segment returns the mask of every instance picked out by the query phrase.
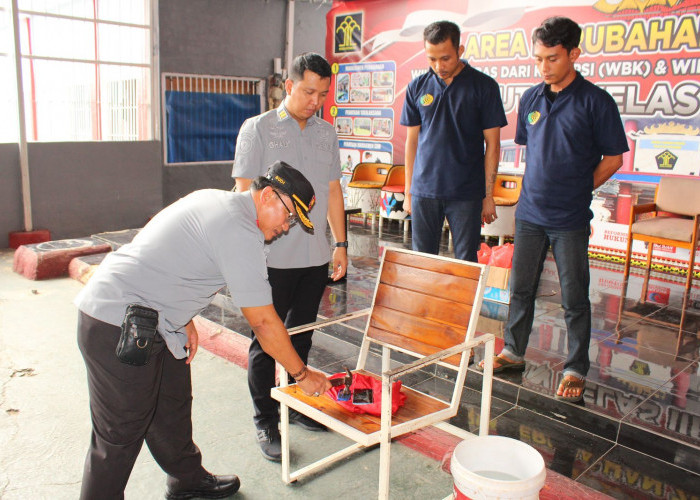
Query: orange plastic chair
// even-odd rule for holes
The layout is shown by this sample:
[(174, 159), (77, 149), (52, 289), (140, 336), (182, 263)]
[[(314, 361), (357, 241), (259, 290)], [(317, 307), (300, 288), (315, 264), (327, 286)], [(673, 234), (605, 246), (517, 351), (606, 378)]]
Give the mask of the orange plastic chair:
[(408, 233), (408, 213), (403, 210), (403, 201), (405, 193), (405, 165), (393, 165), (389, 171), (384, 184), (381, 189), (381, 195), (379, 215), (379, 228), (381, 237), (382, 223), (384, 219), (393, 219), (403, 221), (404, 227), (404, 233)]
[(482, 236), (495, 236), (499, 238), (499, 245), (503, 244), (505, 236), (513, 236), (515, 229), (515, 211), (522, 187), (522, 176), (498, 174), (495, 183), (493, 193), (496, 209), (497, 219), (492, 223), (483, 225), (481, 232)]
[(389, 169), (391, 165), (380, 163), (360, 163), (354, 168), (351, 180), (347, 185), (348, 202), (349, 206), (360, 209), (364, 215), (372, 215), (373, 221), (379, 212), (381, 189), (385, 182)]
[(350, 182), (347, 187), (362, 188), (381, 188), (384, 184), (388, 174), (390, 165), (382, 163), (359, 163), (354, 169)]

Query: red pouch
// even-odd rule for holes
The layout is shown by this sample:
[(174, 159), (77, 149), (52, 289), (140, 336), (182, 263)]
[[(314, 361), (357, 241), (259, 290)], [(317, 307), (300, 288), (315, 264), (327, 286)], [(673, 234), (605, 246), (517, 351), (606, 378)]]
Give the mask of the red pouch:
[[(341, 406), (354, 413), (365, 413), (377, 416), (381, 416), (381, 406), (382, 386), (381, 381), (367, 375), (353, 373), (353, 382), (351, 386), (351, 391), (358, 389), (371, 389), (373, 392), (373, 403), (365, 404), (353, 404), (352, 399), (349, 401), (338, 401), (338, 394), (345, 386), (333, 387), (327, 391), (328, 395)], [(402, 381), (397, 381), (392, 384), (392, 416), (405, 403), (406, 395), (401, 392)], [(345, 378), (345, 372), (332, 375), (328, 379), (340, 379)]]
[(492, 251), (491, 256), (488, 263), (493, 266), (504, 268), (512, 268), (512, 262), (514, 246), (510, 243), (503, 244), (505, 245), (493, 247)]
[(483, 242), (482, 241), (480, 248), (477, 252), (478, 263), (484, 264), (488, 264), (492, 253), (492, 250), (490, 246)]

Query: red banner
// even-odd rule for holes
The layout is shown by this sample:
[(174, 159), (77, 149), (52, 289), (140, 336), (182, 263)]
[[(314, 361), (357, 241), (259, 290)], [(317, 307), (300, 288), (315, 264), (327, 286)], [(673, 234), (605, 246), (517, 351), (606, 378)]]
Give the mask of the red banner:
[[(502, 132), (503, 155), (500, 171), (522, 171), (524, 157), (513, 143), (518, 102), (524, 91), (541, 80), (532, 57), (531, 32), (547, 17), (553, 14), (548, 1), (495, 0), (491, 2), (460, 0), (441, 2), (439, 11), (434, 0), (356, 0), (335, 2), (327, 18), (327, 55), (334, 68), (331, 105), (326, 107), (325, 118), (336, 125), (343, 149), (342, 162), (366, 160), (403, 163), (405, 129), (398, 125), (407, 84), (428, 67), (423, 51), (422, 31), (430, 22), (446, 19), (461, 25), (464, 57), (474, 67), (498, 80), (509, 124)], [(655, 176), (667, 174), (697, 176), (700, 168), (700, 32), (700, 0), (612, 0), (584, 1), (566, 0), (557, 4), (556, 14), (572, 18), (582, 26), (581, 56), (576, 66), (582, 75), (607, 90), (614, 98), (622, 114), (632, 150), (619, 174)]]
[[(564, 0), (557, 2), (556, 13), (545, 0), (493, 0), (489, 2), (454, 0), (437, 3), (433, 0), (358, 0), (336, 1), (327, 16), (326, 54), (333, 68), (331, 96), (324, 110), (324, 118), (333, 123), (339, 136), (343, 169), (348, 176), (359, 162), (404, 163), (405, 128), (399, 124), (407, 83), (427, 70), (422, 33), (430, 22), (449, 19), (461, 27), (465, 59), (474, 67), (497, 79), (509, 124), (502, 130), (499, 173), (523, 174), (525, 167), (524, 148), (513, 143), (519, 100), (524, 91), (541, 80), (532, 55), (531, 33), (550, 15), (568, 16), (582, 26), (581, 55), (576, 65), (581, 74), (610, 93), (618, 105), (627, 133), (630, 149), (619, 172), (595, 193), (591, 209), (594, 214), (593, 227), (601, 235), (621, 232), (624, 241), (614, 243), (594, 242), (614, 254), (624, 250), (631, 204), (653, 201), (655, 184), (662, 175), (700, 176), (700, 0)], [(687, 263), (689, 252), (681, 250), (672, 259)]]

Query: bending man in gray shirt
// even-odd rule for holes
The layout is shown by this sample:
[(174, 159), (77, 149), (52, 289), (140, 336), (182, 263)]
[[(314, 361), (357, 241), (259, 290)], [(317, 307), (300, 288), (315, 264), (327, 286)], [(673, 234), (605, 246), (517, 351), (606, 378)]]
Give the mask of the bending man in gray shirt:
[[(164, 209), (149, 222), (131, 243), (108, 255), (75, 301), (79, 309), (78, 342), (87, 370), (93, 432), (84, 470), (81, 499), (120, 499), (144, 439), (155, 460), (168, 475), (166, 498), (221, 498), (235, 493), (241, 485), (237, 476), (213, 476), (202, 467), (200, 451), (192, 440), (190, 364), (197, 350), (198, 338), (191, 319), (209, 304), (218, 290), (227, 286), (235, 302), (251, 325), (263, 349), (289, 371), (307, 394), (322, 394), (331, 386), (323, 373), (307, 368), (292, 346), (289, 336), (273, 307), (271, 290), (267, 279), (265, 243), (283, 236), (298, 219), (309, 226), (308, 213), (315, 201), (313, 188), (302, 174), (280, 161), (270, 168), (267, 176), (256, 178), (249, 192), (239, 193), (217, 190), (196, 191)], [(157, 333), (147, 365), (138, 366), (122, 363), (115, 354), (126, 309), (132, 303), (158, 311)]]

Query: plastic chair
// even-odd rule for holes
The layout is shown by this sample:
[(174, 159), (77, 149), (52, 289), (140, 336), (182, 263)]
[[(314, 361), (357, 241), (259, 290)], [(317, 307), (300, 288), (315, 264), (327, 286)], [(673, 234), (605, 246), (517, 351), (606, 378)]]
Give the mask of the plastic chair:
[(404, 234), (408, 232), (408, 220), (409, 215), (403, 208), (403, 202), (405, 194), (405, 165), (393, 165), (389, 171), (384, 184), (381, 189), (381, 194), (379, 216), (379, 233), (381, 237), (383, 219), (394, 219), (403, 221)]
[(503, 244), (505, 236), (513, 236), (515, 231), (515, 212), (522, 185), (522, 176), (497, 174), (493, 193), (496, 209), (497, 219), (492, 223), (483, 225), (481, 232), (482, 236), (497, 236), (499, 239), (499, 246)]
[[(381, 417), (349, 412), (326, 394), (316, 397), (307, 396), (295, 385), (286, 385), (287, 373), (281, 373), (282, 386), (272, 390), (272, 397), (280, 402), (282, 447), (282, 478), (287, 483), (293, 482), (370, 446), (380, 443), (379, 498), (386, 499), (389, 492), (390, 446), (393, 438), (429, 425), (439, 425), (456, 415), (465, 381), (470, 351), (474, 347), (485, 343), (485, 368), (483, 376), (479, 435), (488, 435), (493, 366), (494, 334), (486, 334), (473, 338), (480, 310), (487, 268), (480, 264), (399, 249), (386, 249), (383, 258), (371, 308), (331, 320), (314, 323), (290, 330), (292, 334), (369, 315), (368, 321), (355, 371), (373, 376), (382, 382)], [(354, 444), (294, 472), (290, 472), (289, 407), (297, 411), (352, 440)], [(403, 387), (402, 391), (407, 397), (405, 404), (391, 416), (392, 382), (432, 364), (439, 364), (457, 371), (455, 383), (449, 402), (411, 388)], [(371, 345), (381, 348), (381, 373), (373, 374), (366, 368)], [(420, 359), (403, 364), (393, 361), (394, 367), (390, 367), (392, 351), (407, 354)]]
[(380, 163), (360, 163), (354, 168), (352, 176), (347, 188), (348, 200), (348, 206), (353, 207), (360, 208), (362, 213), (372, 215), (373, 219), (378, 215), (380, 205), (381, 189), (386, 179), (391, 165)]

